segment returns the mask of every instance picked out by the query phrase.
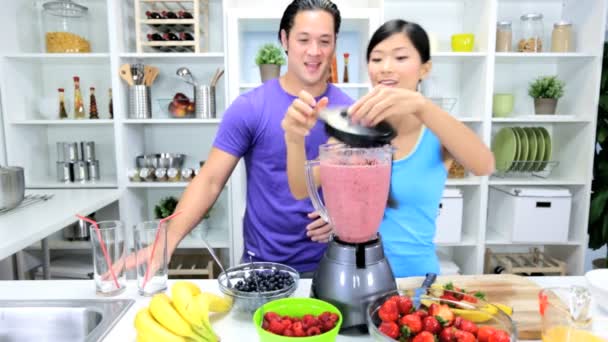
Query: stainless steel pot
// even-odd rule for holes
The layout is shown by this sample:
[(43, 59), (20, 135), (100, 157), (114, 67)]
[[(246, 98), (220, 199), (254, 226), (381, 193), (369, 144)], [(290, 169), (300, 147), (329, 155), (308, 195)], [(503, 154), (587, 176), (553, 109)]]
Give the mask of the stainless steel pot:
[(0, 167), (0, 209), (12, 209), (18, 206), (23, 201), (25, 189), (24, 174), (24, 169), (20, 167)]
[[(63, 229), (63, 235), (64, 239), (71, 241), (76, 240), (80, 241), (89, 240), (90, 236), (89, 231), (89, 227), (92, 225), (86, 221), (80, 219), (72, 224), (71, 224)], [(94, 213), (90, 215), (87, 217), (95, 221), (95, 213)]]

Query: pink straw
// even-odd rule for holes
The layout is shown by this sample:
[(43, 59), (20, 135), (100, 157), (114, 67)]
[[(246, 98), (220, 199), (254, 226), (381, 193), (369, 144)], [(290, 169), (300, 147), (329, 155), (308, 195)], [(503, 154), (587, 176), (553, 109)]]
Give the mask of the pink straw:
[(177, 212), (175, 212), (171, 215), (160, 220), (157, 229), (154, 242), (153, 244), (151, 253), (148, 260), (148, 264), (146, 268), (146, 272), (144, 277), (144, 281), (142, 287), (143, 288), (145, 288), (145, 286), (149, 278), (149, 273), (151, 266), (152, 259), (155, 252), (158, 241), (160, 237), (161, 225), (165, 222), (181, 214), (181, 211)]
[(87, 222), (92, 224), (96, 230), (97, 236), (101, 246), (102, 252), (104, 255), (107, 264), (115, 284), (117, 290), (118, 289), (121, 288), (120, 287), (118, 283), (117, 278), (114, 272), (111, 261), (104, 242), (103, 241), (101, 234), (100, 229), (97, 222), (91, 219), (78, 214), (76, 214), (76, 217)]

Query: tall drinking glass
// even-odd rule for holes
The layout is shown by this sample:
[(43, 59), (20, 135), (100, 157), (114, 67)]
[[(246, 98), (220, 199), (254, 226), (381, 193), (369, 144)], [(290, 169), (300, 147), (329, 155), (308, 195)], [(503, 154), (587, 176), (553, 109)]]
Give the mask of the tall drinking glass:
[(123, 224), (119, 221), (98, 221), (99, 233), (93, 225), (89, 226), (92, 249), (94, 270), (94, 278), (97, 294), (105, 296), (112, 296), (121, 293), (126, 287), (125, 259), (127, 250), (126, 248), (125, 231)]

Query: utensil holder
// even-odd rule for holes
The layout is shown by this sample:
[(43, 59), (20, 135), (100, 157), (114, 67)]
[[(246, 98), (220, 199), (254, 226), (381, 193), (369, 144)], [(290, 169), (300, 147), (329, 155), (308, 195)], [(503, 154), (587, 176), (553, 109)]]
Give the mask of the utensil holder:
[(150, 87), (143, 85), (137, 85), (129, 87), (129, 118), (134, 119), (147, 119), (151, 118), (151, 92)]
[(195, 113), (196, 117), (206, 119), (216, 118), (215, 87), (211, 87), (206, 85), (202, 85), (200, 86), (195, 86), (194, 89)]

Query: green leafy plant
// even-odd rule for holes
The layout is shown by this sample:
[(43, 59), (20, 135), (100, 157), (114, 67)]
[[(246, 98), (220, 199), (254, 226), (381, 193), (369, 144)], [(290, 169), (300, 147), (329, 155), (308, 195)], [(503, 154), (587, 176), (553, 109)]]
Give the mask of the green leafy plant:
[(169, 196), (171, 197), (162, 198), (159, 202), (154, 208), (155, 219), (161, 219), (170, 216), (174, 212), (176, 207), (177, 207), (178, 201), (175, 197)]
[(557, 76), (542, 76), (531, 82), (529, 86), (528, 93), (531, 97), (536, 98), (545, 98), (558, 99), (563, 96), (564, 91), (565, 83), (557, 78)]
[[(161, 199), (158, 204), (154, 207), (154, 211), (155, 219), (161, 219), (170, 216), (175, 210), (179, 201), (173, 196), (169, 196)], [(205, 215), (203, 219), (208, 219), (213, 208), (210, 208)]]
[(270, 43), (262, 46), (258, 51), (255, 61), (257, 65), (267, 64), (271, 64), (284, 65), (285, 61), (282, 50), (274, 44)]
[[(608, 45), (605, 42), (600, 87), (600, 97), (598, 109), (596, 132), (596, 151), (594, 160), (592, 188), (588, 228), (589, 240), (588, 244), (589, 248), (596, 250), (608, 245), (608, 139)], [(608, 250), (605, 261), (605, 267), (608, 267)]]

